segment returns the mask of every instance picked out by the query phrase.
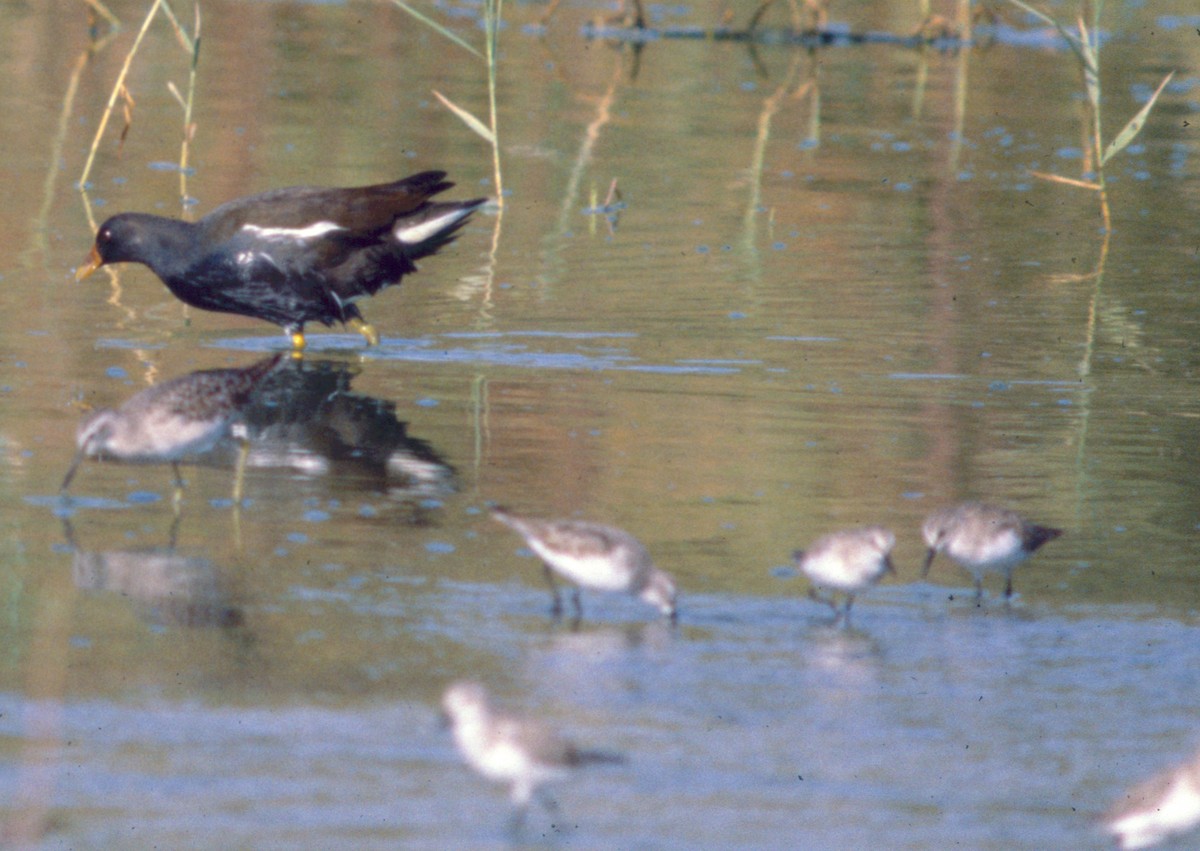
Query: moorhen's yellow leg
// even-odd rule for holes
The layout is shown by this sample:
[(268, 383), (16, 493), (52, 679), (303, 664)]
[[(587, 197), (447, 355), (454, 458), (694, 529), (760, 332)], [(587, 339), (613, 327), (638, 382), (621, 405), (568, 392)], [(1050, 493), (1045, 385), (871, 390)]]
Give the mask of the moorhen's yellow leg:
[(378, 331), (370, 324), (359, 317), (352, 317), (348, 322), (349, 327), (361, 334), (370, 346), (377, 346), (380, 342), (380, 337)]

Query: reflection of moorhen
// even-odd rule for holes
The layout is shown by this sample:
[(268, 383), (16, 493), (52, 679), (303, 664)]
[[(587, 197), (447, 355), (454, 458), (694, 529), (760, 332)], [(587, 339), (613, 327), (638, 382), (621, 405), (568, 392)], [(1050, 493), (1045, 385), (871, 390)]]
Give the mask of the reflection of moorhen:
[[(61, 492), (66, 492), (84, 457), (110, 457), (124, 462), (145, 463), (170, 463), (175, 476), (175, 501), (177, 505), (183, 485), (179, 470), (180, 460), (207, 452), (234, 430), (244, 445), (242, 431), (233, 427), (256, 385), (276, 368), (283, 355), (276, 355), (241, 369), (221, 369), (200, 371), (146, 388), (115, 409), (105, 408), (91, 412), (80, 424), (77, 435), (78, 449), (61, 486)], [(234, 483), (233, 498), (235, 504), (240, 502), (245, 452), (243, 448)]]
[(133, 601), (141, 618), (152, 623), (171, 626), (235, 628), (244, 625), (244, 611), (231, 603), (222, 581), (221, 572), (209, 559), (175, 553), (174, 528), (169, 546), (132, 550), (86, 551), (76, 543), (71, 525), (64, 519), (65, 534), (72, 551), (72, 572), (75, 585), (82, 590), (101, 591), (119, 594)]
[(306, 322), (347, 323), (364, 335), (370, 345), (379, 343), (376, 330), (364, 322), (355, 302), (401, 280), (403, 275), (416, 271), (415, 261), (433, 254), (450, 240), (485, 199), (456, 202), (434, 202), (429, 199), (453, 186), (441, 171), (428, 171), (388, 184), (351, 188), (291, 187), (230, 201), (194, 223), (141, 213), (122, 213), (102, 223), (89, 258), (76, 275), (80, 280), (105, 263), (135, 262), (147, 265), (179, 299), (197, 308), (259, 318), (282, 326), (296, 348), (304, 347), (303, 329)]
[[(350, 386), (358, 370), (344, 361), (304, 359), (290, 359), (258, 386), (241, 414), (249, 443), (248, 465), (254, 467), (286, 467), (308, 476), (336, 475), (341, 478), (366, 478), (398, 497), (436, 496), (453, 491), (456, 485), (454, 470), (427, 442), (407, 435), (407, 424), (397, 419), (393, 402), (351, 392)], [(229, 441), (224, 441), (208, 456), (213, 463), (228, 463)]]

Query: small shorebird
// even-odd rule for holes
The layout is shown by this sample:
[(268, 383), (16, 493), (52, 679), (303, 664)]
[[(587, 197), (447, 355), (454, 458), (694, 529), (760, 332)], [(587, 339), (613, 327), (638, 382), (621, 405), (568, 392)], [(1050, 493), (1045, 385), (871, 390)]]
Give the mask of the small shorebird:
[(542, 520), (517, 516), (498, 506), (492, 510), (492, 516), (521, 535), (543, 563), (544, 574), (552, 592), (554, 616), (561, 616), (562, 606), (554, 576), (555, 572), (575, 585), (572, 598), (577, 619), (582, 616), (580, 588), (604, 591), (629, 593), (658, 608), (660, 612), (674, 620), (677, 612), (675, 583), (668, 574), (655, 567), (645, 547), (629, 533), (614, 527), (579, 520)]
[[(812, 599), (830, 605), (835, 614), (834, 623), (841, 619), (848, 623), (850, 609), (856, 594), (878, 583), (885, 573), (896, 574), (890, 555), (895, 545), (895, 535), (889, 530), (879, 526), (861, 528), (835, 532), (820, 538), (805, 550), (797, 550), (793, 555), (796, 565), (811, 581), (809, 595)], [(846, 594), (844, 606), (839, 609), (832, 595), (835, 591)], [(818, 589), (829, 591), (829, 598), (820, 596)]]
[(1000, 507), (971, 501), (937, 510), (928, 516), (922, 530), (928, 549), (921, 576), (925, 577), (936, 554), (942, 551), (974, 575), (977, 601), (982, 598), (982, 580), (985, 572), (1000, 571), (1005, 575), (1005, 599), (1012, 596), (1012, 570), (1043, 545), (1063, 534), (1062, 530), (1031, 523), (1013, 511)]
[[(84, 457), (112, 457), (125, 462), (140, 463), (171, 463), (175, 484), (174, 503), (177, 507), (184, 487), (178, 464), (183, 458), (208, 451), (234, 429), (234, 421), (256, 386), (275, 369), (283, 355), (278, 354), (241, 369), (221, 369), (200, 371), (152, 386), (136, 394), (116, 409), (105, 408), (92, 411), (80, 424), (77, 434), (77, 451), (59, 489), (65, 495)], [(245, 434), (235, 434), (241, 444), (234, 484), (233, 502), (240, 505), (242, 495), (242, 482), (247, 447)]]
[(1104, 817), (1104, 827), (1116, 840), (1120, 849), (1141, 849), (1157, 844), (1171, 837), (1185, 832), (1200, 824), (1200, 753), (1185, 763), (1165, 771), (1130, 789)]
[(451, 728), (457, 748), (470, 767), (489, 780), (510, 785), (510, 800), (515, 808), (515, 824), (519, 825), (531, 801), (536, 797), (548, 811), (555, 810), (554, 802), (545, 795), (544, 785), (566, 778), (573, 769), (590, 764), (625, 762), (619, 754), (580, 749), (549, 727), (532, 719), (515, 717), (495, 711), (484, 686), (474, 681), (458, 681), (445, 690), (442, 700), (443, 715)]

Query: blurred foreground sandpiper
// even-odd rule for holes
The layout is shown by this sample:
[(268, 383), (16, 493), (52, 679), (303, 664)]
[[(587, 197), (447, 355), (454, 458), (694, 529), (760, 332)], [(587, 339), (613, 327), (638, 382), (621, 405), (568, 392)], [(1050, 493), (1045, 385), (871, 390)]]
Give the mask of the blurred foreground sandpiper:
[(1104, 827), (1116, 840), (1120, 849), (1138, 849), (1150, 847), (1200, 825), (1200, 753), (1187, 762), (1156, 775), (1129, 790), (1104, 817)]
[(580, 749), (549, 727), (533, 719), (516, 717), (495, 711), (484, 686), (474, 681), (460, 681), (451, 685), (444, 694), (442, 701), (444, 717), (451, 728), (457, 748), (470, 767), (489, 780), (509, 784), (516, 825), (522, 820), (530, 802), (536, 797), (548, 811), (555, 810), (554, 802), (545, 795), (544, 785), (566, 778), (572, 769), (591, 764), (624, 762), (624, 758), (617, 754)]

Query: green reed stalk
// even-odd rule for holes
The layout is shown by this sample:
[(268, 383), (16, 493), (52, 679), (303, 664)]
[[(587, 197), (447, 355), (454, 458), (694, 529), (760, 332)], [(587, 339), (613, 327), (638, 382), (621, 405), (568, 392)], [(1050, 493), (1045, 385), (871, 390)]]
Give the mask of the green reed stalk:
[(1090, 182), (1052, 175), (1036, 175), (1045, 179), (1091, 189), (1099, 194), (1105, 230), (1111, 230), (1111, 219), (1108, 205), (1104, 167), (1109, 160), (1129, 145), (1142, 129), (1150, 112), (1164, 89), (1173, 77), (1174, 71), (1167, 74), (1143, 107), (1125, 125), (1107, 146), (1103, 146), (1102, 123), (1102, 86), (1100, 74), (1100, 50), (1101, 46), (1099, 21), (1104, 5), (1103, 0), (1084, 3), (1085, 12), (1090, 8), (1090, 26), (1081, 13), (1077, 20), (1078, 33), (1069, 30), (1060, 22), (1020, 0), (1008, 0), (1024, 11), (1055, 27), (1070, 46), (1081, 67), (1087, 98), (1092, 115), (1091, 138), (1095, 180)]
[[(186, 167), (188, 145), (194, 129), (191, 122), (192, 104), (196, 78), (196, 65), (198, 60), (200, 15), (198, 4), (195, 9), (196, 31), (193, 37), (188, 36), (167, 0), (155, 0), (145, 17), (114, 85), (90, 148), (79, 182), (80, 187), (85, 186), (102, 138), (117, 100), (122, 97), (127, 97), (126, 80), (143, 39), (155, 17), (160, 11), (166, 15), (182, 45), (191, 55), (191, 64), (188, 97), (183, 99), (173, 85), (168, 86), (184, 108), (185, 117), (183, 151), (181, 157), (181, 173)], [(186, 184), (181, 182), (181, 193), (186, 197)]]
[(496, 84), (498, 68), (498, 42), (502, 10), (502, 0), (484, 0), (485, 43), (483, 55), (470, 44), (451, 31), (414, 8), (403, 0), (391, 0), (392, 3), (422, 23), (483, 60), (486, 64), (489, 107), (489, 122), (485, 124), (468, 110), (456, 104), (436, 90), (432, 91), (438, 100), (492, 147), (497, 206), (503, 207), (502, 181), (498, 135), (498, 115), (496, 97)]
[(497, 206), (503, 207), (503, 192), (501, 168), (498, 141), (498, 119), (496, 95), (498, 42), (502, 11), (503, 0), (485, 0), (485, 51), (488, 79), (489, 113), (496, 199)]
[(190, 144), (195, 134), (196, 126), (192, 119), (200, 45), (201, 15), (198, 1), (195, 7), (194, 31), (193, 36), (189, 37), (172, 14), (171, 20), (182, 45), (191, 55), (187, 95), (183, 98), (174, 83), (168, 83), (169, 90), (183, 108), (183, 136), (181, 147), (179, 170), (181, 203), (186, 207), (189, 200), (187, 189), (187, 174), (190, 148)]
[(117, 100), (121, 94), (133, 60), (150, 25), (162, 5), (163, 0), (155, 0), (146, 16), (131, 48), (125, 59), (124, 63), (113, 88), (95, 135), (82, 173), (78, 184), (82, 187), (86, 185), (95, 156)]

